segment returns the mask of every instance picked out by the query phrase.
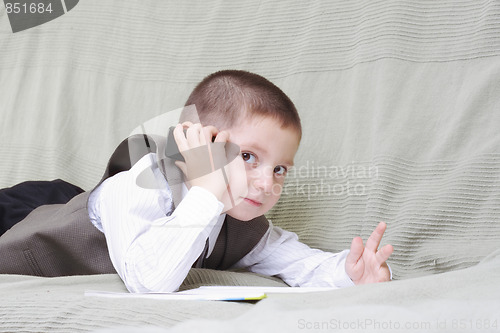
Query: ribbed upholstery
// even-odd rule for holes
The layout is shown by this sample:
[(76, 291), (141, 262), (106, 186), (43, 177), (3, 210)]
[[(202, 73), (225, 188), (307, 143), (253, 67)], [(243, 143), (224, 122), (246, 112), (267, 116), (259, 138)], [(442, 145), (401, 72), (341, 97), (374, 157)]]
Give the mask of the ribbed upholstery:
[[(395, 1), (163, 1), (108, 1), (84, 0), (64, 16), (36, 28), (12, 34), (5, 12), (0, 9), (0, 186), (5, 187), (29, 179), (63, 179), (89, 190), (98, 180), (113, 149), (138, 126), (182, 106), (196, 83), (209, 73), (226, 68), (247, 69), (266, 76), (284, 90), (296, 104), (303, 122), (303, 139), (281, 201), (267, 216), (273, 223), (298, 233), (303, 242), (332, 252), (347, 248), (354, 236), (366, 238), (381, 219), (389, 224), (383, 243), (392, 243), (396, 249), (390, 260), (395, 279), (394, 286), (369, 286), (326, 296), (337, 305), (322, 313), (320, 304), (307, 312), (292, 312), (282, 330), (289, 332), (298, 329), (297, 320), (328, 321), (336, 314), (391, 319), (391, 315), (418, 320), (412, 313), (428, 313), (433, 323), (452, 312), (447, 328), (451, 329), (452, 319), (489, 318), (484, 313), (498, 305), (498, 265), (474, 266), (500, 247), (500, 1), (491, 0)], [(4, 322), (28, 321), (24, 314), (49, 322), (63, 331), (89, 328), (77, 320), (101, 314), (94, 327), (111, 326), (131, 317), (132, 305), (113, 301), (118, 310), (106, 314), (94, 303), (95, 310), (84, 310), (68, 296), (57, 296), (72, 305), (52, 300), (42, 303), (47, 312), (32, 310), (25, 295), (21, 298), (10, 297), (7, 304), (1, 300)], [(184, 303), (154, 311), (135, 311), (138, 319), (170, 326), (195, 314), (229, 315), (228, 308), (237, 312), (245, 305), (214, 304), (190, 307), (183, 315)], [(274, 310), (314, 303), (288, 298), (274, 307), (247, 313), (254, 316)], [(373, 301), (365, 307), (351, 304), (368, 299)], [(440, 304), (430, 302), (439, 297), (449, 298)], [(375, 306), (386, 299), (388, 308)], [(38, 326), (33, 324), (24, 331), (36, 331)], [(173, 313), (164, 319), (166, 308)]]

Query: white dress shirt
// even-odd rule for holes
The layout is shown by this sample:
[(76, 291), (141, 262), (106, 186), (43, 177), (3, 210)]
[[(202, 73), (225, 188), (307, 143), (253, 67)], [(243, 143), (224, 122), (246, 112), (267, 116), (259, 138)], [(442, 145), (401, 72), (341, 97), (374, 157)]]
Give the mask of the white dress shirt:
[[(158, 167), (155, 153), (150, 153), (142, 158), (129, 170), (110, 177), (94, 190), (89, 199), (88, 210), (92, 223), (105, 234), (111, 261), (130, 292), (171, 292), (177, 290), (204, 249), (208, 238), (208, 257), (212, 251), (225, 218), (225, 214), (221, 214), (224, 206), (208, 191), (199, 187), (185, 188), (182, 201), (174, 210), (172, 194), (166, 180)], [(291, 286), (342, 287), (353, 285), (345, 270), (345, 260), (348, 250), (336, 254), (313, 249), (298, 241), (297, 235), (274, 226), (270, 223), (270, 227), (256, 246), (233, 267), (245, 268), (253, 272), (269, 276), (278, 276)], [(158, 189), (146, 189), (136, 184), (138, 175), (147, 168), (151, 168), (158, 185)]]

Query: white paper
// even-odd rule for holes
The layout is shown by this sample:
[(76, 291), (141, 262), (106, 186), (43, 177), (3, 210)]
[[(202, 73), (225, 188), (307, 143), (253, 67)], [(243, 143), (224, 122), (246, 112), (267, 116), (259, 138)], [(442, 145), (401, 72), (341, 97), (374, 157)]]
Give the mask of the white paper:
[(264, 299), (270, 294), (279, 294), (302, 293), (327, 291), (337, 289), (335, 288), (310, 288), (306, 287), (302, 288), (280, 287), (238, 286), (203, 286), (198, 288), (172, 293), (127, 293), (100, 291), (90, 290), (85, 292), (85, 296), (120, 298), (148, 298), (166, 300), (196, 300), (229, 301), (254, 301)]

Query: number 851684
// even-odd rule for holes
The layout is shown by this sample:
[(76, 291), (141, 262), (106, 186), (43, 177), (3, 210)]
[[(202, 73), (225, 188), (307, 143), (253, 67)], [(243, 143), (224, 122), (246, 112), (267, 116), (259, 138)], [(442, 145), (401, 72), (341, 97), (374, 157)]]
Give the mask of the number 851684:
[(35, 14), (52, 13), (53, 10), (50, 2), (46, 5), (43, 3), (6, 3), (5, 5), (7, 13), (10, 14), (12, 13), (17, 14), (21, 13), (26, 14)]

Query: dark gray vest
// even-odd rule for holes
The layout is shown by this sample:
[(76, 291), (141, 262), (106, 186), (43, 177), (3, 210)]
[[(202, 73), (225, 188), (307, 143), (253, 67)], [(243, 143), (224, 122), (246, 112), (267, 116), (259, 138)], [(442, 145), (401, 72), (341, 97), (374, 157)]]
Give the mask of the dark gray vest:
[[(47, 205), (36, 208), (26, 218), (15, 225), (0, 237), (0, 274), (19, 274), (51, 277), (60, 276), (116, 273), (109, 256), (104, 234), (94, 227), (88, 216), (87, 203), (91, 191), (77, 195), (65, 205)], [(269, 223), (263, 215), (245, 223), (227, 215), (211, 255), (207, 258), (201, 258), (197, 261), (201, 267), (221, 270), (228, 269), (252, 250), (269, 228)], [(117, 148), (110, 159), (101, 182), (119, 172), (127, 170), (144, 155), (151, 152), (157, 152), (160, 169), (166, 177), (173, 194), (175, 206), (181, 201), (181, 172), (165, 154), (165, 138), (142, 135), (137, 135), (124, 140)]]

